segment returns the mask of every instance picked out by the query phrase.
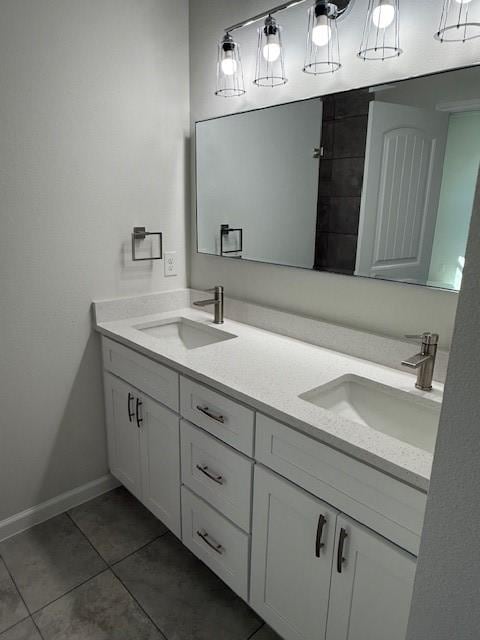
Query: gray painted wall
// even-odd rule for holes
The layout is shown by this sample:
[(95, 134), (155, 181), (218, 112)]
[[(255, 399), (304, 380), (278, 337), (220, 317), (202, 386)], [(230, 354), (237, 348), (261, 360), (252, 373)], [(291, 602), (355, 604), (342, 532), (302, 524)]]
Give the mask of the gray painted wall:
[[(299, 6), (281, 15), (287, 55), (286, 64), (289, 81), (285, 86), (272, 89), (255, 87), (252, 83), (255, 65), (256, 29), (252, 26), (237, 34), (242, 47), (247, 93), (242, 99), (227, 99), (215, 97), (216, 44), (226, 26), (271, 6), (266, 0), (195, 0), (190, 3), (191, 93), (191, 107), (192, 121), (336, 91), (399, 79), (404, 77), (472, 64), (479, 60), (476, 42), (440, 44), (431, 36), (437, 28), (442, 4), (441, 0), (420, 3), (415, 0), (402, 0), (401, 44), (405, 52), (400, 58), (383, 62), (365, 62), (356, 58), (367, 4), (366, 0), (356, 0), (349, 16), (340, 24), (342, 68), (338, 73), (314, 78), (302, 73), (306, 23), (306, 6)], [(203, 288), (222, 282), (231, 296), (394, 336), (431, 329), (440, 332), (443, 346), (449, 346), (453, 329), (457, 298), (456, 294), (407, 285), (388, 283), (261, 264), (233, 261), (209, 256), (192, 254), (191, 283), (195, 288)]]
[(447, 377), (444, 400), (435, 455), (417, 571), (408, 640), (478, 640), (480, 627), (480, 407), (479, 380), (480, 346), (479, 336), (480, 318), (480, 290), (478, 279), (480, 268), (480, 183), (478, 183), (476, 201), (470, 231), (463, 285), (459, 298), (458, 310)]
[[(1, 4), (0, 35), (0, 409), (0, 520), (101, 476), (107, 472), (99, 342), (90, 329), (89, 307), (92, 299), (185, 286), (185, 141), (189, 125), (188, 48), (188, 0), (3, 0)], [(135, 223), (164, 232), (166, 249), (178, 250), (179, 277), (165, 279), (162, 262), (133, 265), (129, 258), (128, 237)]]

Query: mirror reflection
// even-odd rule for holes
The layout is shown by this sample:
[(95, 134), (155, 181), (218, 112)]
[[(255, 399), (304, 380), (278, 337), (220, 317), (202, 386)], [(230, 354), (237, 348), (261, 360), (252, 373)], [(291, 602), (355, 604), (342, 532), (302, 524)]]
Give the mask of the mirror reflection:
[(197, 169), (197, 238), (198, 252), (350, 275), (385, 279), (457, 290), (461, 283), (467, 237), (480, 159), (480, 70), (475, 67), (335, 94), (199, 122), (196, 127)]

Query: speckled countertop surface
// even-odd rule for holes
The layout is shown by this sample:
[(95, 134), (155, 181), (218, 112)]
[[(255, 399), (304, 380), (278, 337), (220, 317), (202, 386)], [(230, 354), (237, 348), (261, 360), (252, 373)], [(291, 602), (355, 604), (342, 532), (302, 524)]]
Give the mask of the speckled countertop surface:
[(185, 308), (152, 315), (98, 323), (96, 327), (99, 332), (224, 393), (304, 433), (423, 491), (428, 490), (432, 461), (432, 454), (307, 402), (298, 396), (306, 392), (347, 374), (357, 375), (438, 403), (442, 401), (443, 385), (435, 382), (433, 392), (425, 393), (414, 389), (414, 376), (393, 369), (227, 319), (219, 329), (234, 334), (237, 338), (189, 350), (180, 344), (154, 337), (135, 328), (152, 322), (183, 317), (214, 327), (211, 314), (195, 309)]

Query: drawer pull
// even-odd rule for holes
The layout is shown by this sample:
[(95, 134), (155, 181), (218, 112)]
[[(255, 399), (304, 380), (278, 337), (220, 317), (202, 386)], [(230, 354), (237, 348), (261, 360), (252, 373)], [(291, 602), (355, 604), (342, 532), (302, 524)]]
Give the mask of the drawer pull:
[(134, 416), (134, 413), (131, 406), (131, 402), (134, 400), (134, 396), (129, 391), (128, 396), (128, 404), (127, 409), (128, 407), (128, 412), (129, 422), (131, 423)]
[(318, 559), (320, 556), (321, 550), (324, 546), (324, 543), (322, 542), (322, 538), (324, 527), (327, 521), (327, 520), (323, 514), (320, 514), (318, 521), (317, 528), (316, 538), (315, 551), (315, 555)]
[(224, 424), (225, 420), (223, 416), (221, 415), (216, 415), (210, 412), (208, 407), (202, 407), (199, 405), (196, 406), (197, 410), (199, 411), (211, 419), (212, 419), (222, 424)]
[(213, 539), (209, 535), (205, 530), (197, 530), (197, 535), (211, 548), (217, 553), (222, 555), (224, 550), (222, 545), (218, 543)]
[(224, 480), (223, 476), (222, 476), (211, 471), (210, 471), (208, 466), (206, 465), (202, 465), (196, 464), (196, 468), (210, 479), (220, 485), (224, 485)]
[(347, 531), (343, 528), (341, 528), (339, 536), (337, 555), (337, 571), (340, 575), (342, 572), (342, 566), (346, 559), (343, 555), (344, 549), (345, 540), (348, 536)]

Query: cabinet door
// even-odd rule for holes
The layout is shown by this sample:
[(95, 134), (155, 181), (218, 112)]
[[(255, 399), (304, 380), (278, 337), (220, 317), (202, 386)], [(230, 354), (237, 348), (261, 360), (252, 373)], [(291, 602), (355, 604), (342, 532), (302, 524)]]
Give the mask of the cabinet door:
[(106, 410), (106, 416), (110, 472), (132, 493), (141, 500), (142, 496), (141, 468), (140, 463), (140, 430), (137, 425), (135, 418), (136, 391), (124, 382), (106, 372), (104, 378)]
[(328, 622), (327, 640), (405, 640), (416, 566), (415, 558), (373, 532), (341, 515), (337, 521), (337, 530)]
[(331, 573), (334, 548), (337, 512), (316, 498), (263, 468), (257, 466), (255, 470), (252, 540), (251, 581), (251, 605), (285, 640), (323, 640), (325, 635)]
[(141, 452), (143, 487), (143, 503), (155, 515), (174, 533), (179, 537), (181, 536), (180, 495), (180, 434), (179, 417), (168, 409), (160, 404), (149, 398), (142, 396), (139, 400), (139, 416), (141, 427)]

